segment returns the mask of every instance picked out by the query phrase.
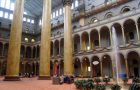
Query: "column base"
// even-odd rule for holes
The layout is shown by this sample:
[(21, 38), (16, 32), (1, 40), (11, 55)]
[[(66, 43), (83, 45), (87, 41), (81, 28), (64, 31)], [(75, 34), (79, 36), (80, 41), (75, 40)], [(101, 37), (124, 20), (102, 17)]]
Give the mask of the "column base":
[(51, 77), (49, 76), (40, 76), (39, 75), (38, 80), (51, 80)]
[(21, 81), (20, 77), (18, 76), (5, 76), (4, 81)]

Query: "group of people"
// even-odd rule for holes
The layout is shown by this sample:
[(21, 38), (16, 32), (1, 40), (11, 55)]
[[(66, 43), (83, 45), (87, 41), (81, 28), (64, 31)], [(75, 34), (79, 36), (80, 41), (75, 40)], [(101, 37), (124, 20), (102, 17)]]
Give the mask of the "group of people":
[(69, 84), (74, 82), (74, 77), (72, 76), (65, 76), (63, 75), (59, 77), (60, 84), (67, 83)]
[(30, 78), (34, 76), (34, 73), (32, 72), (30, 73), (20, 73), (18, 74), (22, 77), (26, 77)]

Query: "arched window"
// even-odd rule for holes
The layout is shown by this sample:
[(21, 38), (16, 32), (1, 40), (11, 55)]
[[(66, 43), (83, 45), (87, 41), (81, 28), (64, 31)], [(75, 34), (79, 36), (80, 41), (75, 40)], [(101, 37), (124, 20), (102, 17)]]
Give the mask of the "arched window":
[(91, 19), (90, 23), (94, 23), (98, 21), (98, 19), (94, 17), (94, 18)]
[(113, 16), (112, 13), (113, 12), (108, 12), (107, 14), (106, 12), (105, 18), (111, 18)]
[(78, 0), (75, 0), (75, 7), (78, 7)]
[(130, 11), (130, 8), (127, 6), (126, 6), (122, 8), (121, 13), (124, 13)]

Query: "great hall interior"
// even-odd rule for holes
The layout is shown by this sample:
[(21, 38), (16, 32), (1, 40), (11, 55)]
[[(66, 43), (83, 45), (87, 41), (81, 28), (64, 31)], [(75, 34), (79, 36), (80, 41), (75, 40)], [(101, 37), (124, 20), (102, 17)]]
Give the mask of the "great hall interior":
[(91, 77), (89, 78), (98, 77), (103, 77), (108, 76), (111, 78), (115, 77), (116, 72), (114, 66), (114, 53), (112, 53), (113, 47), (112, 31), (112, 27), (114, 27), (117, 35), (120, 61), (119, 67), (120, 67), (119, 73), (125, 74), (127, 78), (140, 77), (140, 13), (140, 0), (0, 0), (0, 76), (4, 77), (4, 80), (8, 81), (15, 80), (13, 81), (20, 80), (20, 78), (30, 74), (37, 77), (42, 80), (47, 79), (53, 76), (70, 75), (76, 77)]

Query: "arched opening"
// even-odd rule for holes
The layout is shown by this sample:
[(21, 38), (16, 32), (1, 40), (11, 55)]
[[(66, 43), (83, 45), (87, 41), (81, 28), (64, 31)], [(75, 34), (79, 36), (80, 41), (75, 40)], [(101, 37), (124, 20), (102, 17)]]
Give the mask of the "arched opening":
[(21, 49), (20, 54), (22, 58), (25, 56), (25, 48), (22, 44), (21, 47)]
[(36, 63), (33, 63), (32, 66), (32, 75), (36, 75)]
[(0, 56), (2, 56), (3, 50), (3, 45), (0, 41)]
[(2, 63), (1, 73), (2, 77), (4, 75), (6, 75), (6, 70), (7, 62), (5, 61), (3, 62)]
[(60, 41), (60, 54), (63, 55), (64, 53), (64, 39), (63, 37)]
[(54, 48), (55, 46), (54, 50), (54, 54), (55, 56), (59, 55), (59, 41), (57, 39), (54, 43)]
[(97, 77), (101, 76), (100, 61), (99, 58), (97, 56), (93, 56), (95, 57), (92, 57), (92, 62), (91, 60), (92, 68), (92, 77)]
[(41, 57), (40, 56), (40, 46), (38, 44), (37, 49), (37, 58)]
[(140, 60), (139, 62), (140, 59), (139, 54), (137, 52), (133, 51), (132, 51), (128, 53), (127, 57), (129, 70), (129, 74), (130, 78), (133, 77), (140, 77)]
[(111, 44), (110, 36), (110, 32), (108, 27), (102, 27), (100, 31), (101, 39), (101, 47), (109, 47)]
[(90, 38), (91, 42), (90, 40), (91, 44), (91, 49), (95, 49), (94, 48), (99, 46), (99, 35), (97, 30), (92, 30), (90, 33)]
[(78, 34), (74, 36), (74, 52), (77, 53), (80, 51), (80, 36)]
[(25, 72), (24, 71), (24, 63), (22, 62), (20, 62), (20, 71), (19, 75), (22, 76), (24, 76)]
[(101, 73), (103, 73), (103, 77), (108, 76), (108, 77), (112, 77), (112, 75), (113, 77), (112, 72), (113, 74), (112, 69), (113, 71), (112, 66), (112, 61), (109, 55), (104, 55), (102, 58), (102, 68), (103, 72)]
[(74, 61), (74, 76), (78, 77), (79, 76), (81, 75), (81, 63), (79, 58), (76, 58)]
[(126, 71), (126, 66), (125, 59), (123, 55), (124, 54), (119, 53), (119, 59), (120, 59), (118, 64), (119, 70), (119, 74), (123, 74), (126, 75), (127, 74)]
[(26, 58), (31, 58), (31, 47), (29, 45), (26, 49)]
[(82, 76), (85, 77), (89, 77), (90, 76), (90, 72), (89, 68), (90, 70), (90, 65), (89, 58), (85, 57), (84, 59), (83, 57), (82, 64)]
[(33, 58), (36, 58), (36, 51), (37, 51), (35, 46), (34, 48), (33, 46)]
[(50, 61), (50, 75), (53, 76), (53, 63), (54, 62)]
[(37, 61), (36, 66), (36, 75), (39, 75), (39, 63)]
[(4, 46), (4, 56), (6, 56), (7, 58), (8, 52), (9, 44), (7, 42)]
[(51, 56), (53, 56), (53, 48), (54, 50), (53, 46), (53, 42), (51, 42)]
[(83, 32), (85, 33), (82, 33), (82, 50), (88, 50), (89, 44), (89, 36), (87, 32)]
[(27, 77), (28, 76), (30, 76), (28, 75), (32, 73), (32, 69), (30, 68), (32, 68), (30, 63), (27, 62), (26, 65), (25, 69)]
[(128, 21), (127, 19), (124, 23), (124, 31), (126, 39), (126, 43), (129, 43), (131, 41), (137, 41), (138, 39), (136, 28), (135, 23), (133, 20), (129, 19)]
[(115, 29), (118, 41), (118, 45), (123, 45), (124, 41), (123, 43), (123, 37), (121, 25), (119, 23), (115, 23), (114, 25), (113, 23), (113, 26)]

